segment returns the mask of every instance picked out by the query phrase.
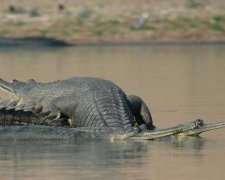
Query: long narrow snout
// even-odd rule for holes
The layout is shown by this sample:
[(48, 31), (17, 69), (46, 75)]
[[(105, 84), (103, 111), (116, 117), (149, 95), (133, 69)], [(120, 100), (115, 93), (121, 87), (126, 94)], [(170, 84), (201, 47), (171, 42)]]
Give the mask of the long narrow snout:
[(225, 127), (225, 122), (212, 123), (208, 124), (203, 122), (203, 124), (198, 128), (187, 131), (180, 133), (180, 135), (193, 136), (198, 136), (202, 133), (204, 132), (213, 130), (223, 128)]
[(137, 135), (132, 137), (132, 138), (136, 138), (141, 139), (151, 140), (168, 136), (175, 135), (182, 133), (188, 132), (193, 130), (198, 129), (204, 124), (203, 120), (197, 119), (197, 120), (186, 123), (180, 124), (176, 126), (168, 128), (163, 129), (147, 130), (143, 130), (138, 134)]
[[(199, 119), (198, 118), (197, 120), (190, 122), (182, 124), (169, 128), (161, 129), (157, 129), (152, 131), (146, 130), (144, 130), (136, 136), (139, 138), (144, 139), (151, 140), (164, 137), (173, 135), (192, 136), (198, 136), (202, 133), (208, 131), (217, 129), (225, 127), (225, 122), (221, 122), (215, 123), (206, 124), (203, 120)], [(135, 138), (137, 137), (133, 137), (131, 138)]]

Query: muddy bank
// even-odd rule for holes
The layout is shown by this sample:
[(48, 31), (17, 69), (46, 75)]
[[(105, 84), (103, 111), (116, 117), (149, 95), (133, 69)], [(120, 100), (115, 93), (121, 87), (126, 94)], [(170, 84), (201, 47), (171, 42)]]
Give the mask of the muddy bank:
[[(53, 0), (43, 1), (34, 0), (29, 2), (25, 0), (18, 1), (10, 1), (3, 0), (0, 9), (0, 37), (7, 37), (8, 44), (14, 44), (9, 41), (12, 36), (17, 44), (24, 44), (24, 42), (41, 42), (44, 44), (62, 44), (84, 45), (119, 44), (141, 44), (164, 43), (221, 43), (225, 42), (225, 2), (222, 0), (186, 0), (182, 1), (178, 0), (165, 0), (155, 1), (151, 0), (143, 1), (116, 0), (114, 1), (104, 0), (90, 1), (86, 0), (80, 1), (63, 1), (57, 2)], [(29, 38), (30, 37), (38, 37), (37, 39)]]
[(68, 43), (57, 39), (44, 37), (9, 37), (0, 37), (0, 47), (43, 47), (47, 46), (50, 47), (61, 47), (70, 46), (70, 44)]

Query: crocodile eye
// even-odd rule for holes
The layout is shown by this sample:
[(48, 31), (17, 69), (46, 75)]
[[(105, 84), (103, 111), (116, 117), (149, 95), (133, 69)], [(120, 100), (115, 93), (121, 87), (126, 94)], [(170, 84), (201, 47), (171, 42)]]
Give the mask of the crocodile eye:
[(204, 125), (204, 121), (201, 119), (197, 119), (196, 121), (196, 125), (199, 127), (203, 126)]

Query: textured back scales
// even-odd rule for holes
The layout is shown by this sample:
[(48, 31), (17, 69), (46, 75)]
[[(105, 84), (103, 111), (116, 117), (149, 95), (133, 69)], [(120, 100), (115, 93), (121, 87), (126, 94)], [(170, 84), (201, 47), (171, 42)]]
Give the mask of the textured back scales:
[(125, 129), (127, 130), (132, 129), (131, 125), (131, 121), (133, 116), (128, 105), (128, 101), (126, 97), (122, 90), (112, 82), (100, 79), (94, 78), (82, 79), (82, 78), (78, 81), (85, 81), (80, 83), (86, 86), (87, 91), (83, 93), (82, 97), (79, 102), (75, 115), (79, 122), (80, 126), (87, 127), (89, 126), (100, 127), (106, 126), (111, 127), (117, 127), (120, 129)]
[[(27, 111), (34, 115), (39, 119), (43, 119), (43, 121), (37, 120), (34, 124), (43, 124), (52, 125), (53, 120), (54, 118), (54, 123), (59, 120), (67, 119), (71, 126), (76, 127), (112, 127), (121, 130), (132, 130), (133, 115), (129, 106), (128, 100), (124, 92), (115, 84), (109, 81), (97, 78), (85, 77), (76, 77), (65, 80), (57, 81), (49, 83), (39, 83), (33, 80), (29, 80), (26, 82), (22, 82), (14, 80), (11, 84), (3, 80), (0, 81), (0, 87), (9, 93), (12, 100), (5, 105), (3, 102), (0, 114), (4, 114), (4, 118), (0, 118), (5, 123), (9, 119), (10, 124), (21, 123), (23, 120), (23, 116), (18, 117), (17, 112), (18, 110), (22, 112), (22, 116)], [(15, 114), (10, 118), (5, 118), (7, 113), (10, 114)], [(33, 121), (26, 121), (25, 124), (33, 123)]]

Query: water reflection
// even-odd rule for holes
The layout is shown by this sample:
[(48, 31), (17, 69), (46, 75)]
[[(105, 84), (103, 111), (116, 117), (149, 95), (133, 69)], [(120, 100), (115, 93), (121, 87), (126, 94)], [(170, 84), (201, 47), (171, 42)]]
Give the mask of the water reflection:
[[(147, 149), (145, 145), (141, 143), (109, 143), (104, 143), (92, 141), (93, 142), (73, 143), (66, 144), (62, 143), (23, 143), (5, 144), (1, 144), (0, 153), (1, 175), (6, 176), (8, 175), (18, 177), (18, 178), (26, 176), (27, 178), (32, 177), (34, 173), (39, 173), (38, 177), (43, 176), (47, 179), (52, 177), (51, 173), (54, 173), (54, 176), (59, 178), (67, 177), (69, 172), (70, 178), (77, 174), (84, 175), (87, 177), (89, 176), (94, 178), (98, 176), (98, 172), (104, 169), (106, 174), (110, 174), (107, 169), (113, 167), (119, 168), (127, 164), (127, 162), (131, 160), (132, 162), (141, 167), (143, 165), (141, 160), (146, 153)], [(39, 168), (38, 172), (37, 172), (36, 168)], [(60, 170), (60, 172), (56, 171)]]
[[(183, 47), (175, 46), (153, 47), (147, 46), (125, 47), (80, 47), (61, 49), (23, 50), (13, 49), (0, 49), (0, 77), (7, 80), (16, 78), (22, 80), (33, 78), (44, 82), (76, 76), (95, 76), (112, 80), (124, 89), (127, 94), (136, 94), (142, 97), (151, 110), (156, 125), (160, 128), (172, 126), (181, 122), (202, 118), (207, 122), (221, 121), (225, 119), (225, 60), (224, 46), (187, 46)], [(107, 141), (98, 140), (71, 142), (32, 142), (28, 141), (0, 142), (0, 175), (2, 179), (104, 179), (181, 179), (185, 180), (196, 179), (200, 180), (225, 179), (224, 167), (225, 151), (224, 129), (202, 134), (203, 138), (190, 137), (182, 138), (167, 138), (156, 141), (143, 141), (131, 140), (111, 143)], [(1, 90), (0, 98), (7, 97)]]
[(207, 140), (204, 138), (200, 137), (196, 137), (178, 136), (174, 136), (170, 137), (166, 137), (159, 140), (156, 140), (152, 142), (155, 145), (160, 146), (165, 149), (171, 148), (175, 150), (183, 151), (187, 151), (191, 152), (193, 156), (202, 156), (202, 151), (204, 148), (206, 142), (207, 144)]
[[(0, 147), (0, 170), (1, 177), (6, 177), (10, 176), (18, 178), (44, 177), (46, 179), (56, 177), (55, 179), (76, 177), (76, 176), (94, 179), (101, 177), (121, 177), (124, 173), (126, 174), (125, 179), (133, 178), (132, 176), (137, 175), (136, 179), (146, 179), (150, 172), (146, 171), (146, 167), (154, 166), (154, 159), (152, 163), (151, 160), (155, 156), (154, 152), (156, 149), (160, 149), (169, 154), (173, 153), (174, 156), (183, 158), (184, 154), (190, 153), (196, 158), (200, 157), (200, 151), (203, 147), (204, 140), (197, 138), (181, 139), (175, 138), (165, 139), (158, 141), (121, 141), (112, 143), (105, 141), (94, 141), (72, 142), (68, 143), (64, 142), (26, 142), (28, 141), (20, 142), (1, 142)], [(141, 173), (144, 176), (140, 176)]]

